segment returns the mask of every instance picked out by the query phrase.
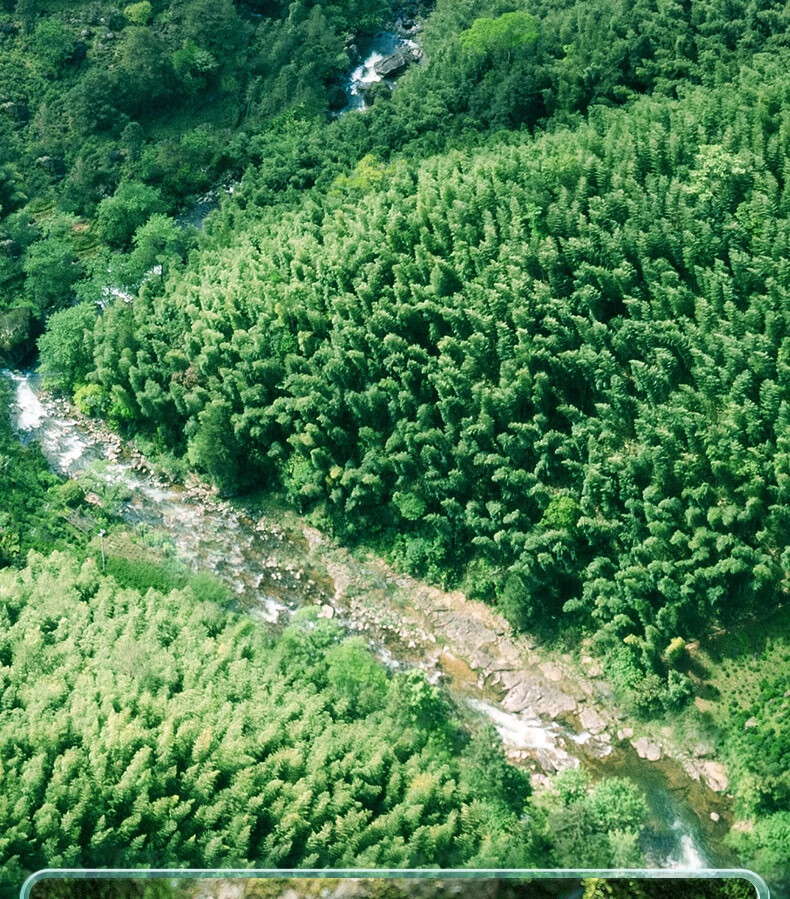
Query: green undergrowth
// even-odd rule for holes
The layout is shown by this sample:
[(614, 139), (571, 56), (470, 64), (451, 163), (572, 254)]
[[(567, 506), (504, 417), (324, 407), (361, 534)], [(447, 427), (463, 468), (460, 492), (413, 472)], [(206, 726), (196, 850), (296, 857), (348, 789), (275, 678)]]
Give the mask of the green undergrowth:
[(82, 528), (84, 515), (88, 511), (84, 505), (84, 492), (73, 482), (67, 481), (51, 472), (43, 454), (36, 444), (23, 446), (10, 426), (9, 407), (12, 398), (13, 386), (4, 377), (0, 377), (0, 506), (0, 567), (23, 564), (27, 554), (31, 549), (42, 551), (70, 547), (76, 552), (84, 552), (88, 537)]
[(785, 608), (765, 622), (756, 622), (716, 648), (711, 656), (713, 672), (710, 683), (718, 695), (717, 702), (711, 702), (710, 714), (723, 740), (724, 754), (733, 780), (739, 809), (746, 818), (754, 822), (754, 830), (734, 831), (729, 840), (743, 855), (753, 859), (756, 868), (782, 880), (786, 891), (790, 886), (790, 796), (790, 609)]
[[(189, 587), (198, 600), (217, 603), (221, 606), (229, 605), (232, 597), (230, 591), (219, 578), (208, 572), (194, 572), (178, 561), (171, 547), (156, 541), (156, 535), (143, 530), (136, 533), (122, 528), (116, 528), (104, 538), (105, 574), (110, 576), (121, 586), (144, 592), (150, 588), (163, 592)], [(101, 538), (94, 537), (90, 544), (91, 554), (97, 561), (101, 559)]]
[(727, 840), (749, 864), (785, 891), (790, 887), (790, 815), (787, 810), (790, 799), (790, 609), (786, 605), (762, 619), (755, 618), (743, 625), (714, 633), (690, 647), (685, 669), (693, 682), (695, 696), (693, 705), (668, 720), (677, 736), (691, 748), (701, 741), (715, 749), (715, 755), (725, 762), (739, 820)]

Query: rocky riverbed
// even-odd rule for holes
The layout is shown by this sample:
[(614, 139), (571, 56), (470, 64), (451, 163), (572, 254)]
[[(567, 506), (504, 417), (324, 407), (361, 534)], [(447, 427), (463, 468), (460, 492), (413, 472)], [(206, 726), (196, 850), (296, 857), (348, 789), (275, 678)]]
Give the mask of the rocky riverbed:
[(612, 703), (612, 692), (594, 658), (583, 656), (579, 666), (569, 654), (549, 652), (528, 636), (514, 634), (508, 623), (491, 608), (456, 591), (443, 591), (397, 572), (374, 555), (347, 551), (287, 509), (224, 501), (207, 485), (192, 477), (185, 486), (170, 483), (145, 456), (98, 422), (81, 415), (67, 402), (40, 393), (34, 377), (12, 373), (17, 388), (13, 420), (22, 440), (37, 440), (56, 470), (126, 491), (119, 510), (127, 521), (163, 531), (183, 563), (195, 569), (210, 570), (227, 583), (244, 609), (276, 628), (299, 606), (316, 606), (322, 616), (334, 618), (350, 631), (365, 635), (381, 659), (391, 667), (419, 666), (433, 682), (442, 681), (460, 708), (493, 722), (512, 761), (529, 768), (536, 789), (545, 786), (551, 773), (583, 763), (600, 773), (623, 773), (649, 786), (648, 799), (655, 800), (655, 817), (668, 836), (663, 858), (656, 856), (656, 864), (695, 867), (716, 860), (702, 844), (721, 841), (731, 817), (721, 791), (726, 790), (726, 773), (703, 746), (682, 754), (667, 740), (637, 734)]
[(392, 22), (376, 34), (349, 40), (346, 48), (352, 67), (339, 95), (345, 98), (345, 103), (339, 103), (338, 116), (353, 110), (364, 110), (368, 104), (370, 93), (380, 85), (386, 89), (393, 89), (396, 80), (411, 65), (422, 61), (424, 57), (418, 40), (423, 27), (417, 17), (417, 4), (406, 4), (397, 10)]

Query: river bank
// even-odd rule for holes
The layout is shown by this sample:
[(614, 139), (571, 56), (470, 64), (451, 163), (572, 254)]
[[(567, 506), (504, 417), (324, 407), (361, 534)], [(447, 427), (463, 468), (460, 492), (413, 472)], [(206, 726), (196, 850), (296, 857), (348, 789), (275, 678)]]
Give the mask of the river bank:
[(188, 566), (211, 571), (228, 585), (240, 604), (268, 626), (279, 627), (299, 606), (314, 605), (321, 615), (335, 618), (350, 631), (364, 635), (389, 667), (419, 666), (433, 682), (442, 682), (461, 714), (490, 720), (499, 732), (511, 760), (529, 769), (536, 790), (544, 789), (552, 772), (583, 764), (599, 776), (625, 774), (641, 785), (651, 806), (655, 833), (648, 852), (652, 865), (689, 868), (728, 864), (733, 860), (721, 844), (731, 817), (721, 781), (718, 794), (706, 784), (701, 771), (719, 771), (712, 759), (698, 759), (700, 776), (689, 775), (688, 759), (672, 760), (666, 747), (656, 756), (653, 742), (637, 735), (636, 727), (612, 706), (612, 691), (592, 659), (582, 659), (586, 674), (569, 653), (555, 653), (527, 636), (513, 634), (507, 622), (488, 607), (455, 591), (443, 591), (401, 574), (370, 553), (345, 549), (276, 501), (253, 498), (233, 503), (219, 498), (212, 489), (193, 478), (185, 486), (169, 483), (144, 456), (97, 421), (84, 418), (65, 401), (39, 393), (35, 378), (16, 374), (15, 424), (23, 440), (38, 440), (53, 467), (70, 476), (90, 475), (92, 482), (125, 489), (121, 512), (127, 523), (161, 530), (171, 542), (179, 559)]
[(582, 763), (598, 776), (626, 775), (644, 787), (657, 835), (654, 861), (680, 867), (730, 866), (738, 861), (722, 842), (734, 820), (724, 766), (711, 757), (708, 744), (685, 749), (668, 724), (658, 725), (633, 720), (613, 705), (612, 688), (592, 659), (582, 655), (582, 664), (569, 652), (559, 653), (539, 644), (534, 637), (514, 634), (506, 620), (491, 608), (456, 591), (445, 591), (398, 572), (370, 552), (342, 548), (290, 511), (268, 505), (266, 515), (276, 515), (292, 543), (304, 537), (312, 567), (326, 569), (335, 593), (330, 597), (331, 610), (396, 658), (423, 668), (430, 679), (444, 684), (455, 699), (488, 717), (497, 728), (510, 760), (529, 769), (535, 790), (547, 787), (551, 773)]

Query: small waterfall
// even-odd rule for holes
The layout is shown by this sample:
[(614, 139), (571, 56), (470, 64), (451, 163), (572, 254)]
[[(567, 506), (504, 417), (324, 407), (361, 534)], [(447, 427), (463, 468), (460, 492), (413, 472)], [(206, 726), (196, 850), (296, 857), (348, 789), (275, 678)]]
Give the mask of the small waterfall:
[(419, 54), (419, 45), (411, 39), (403, 38), (392, 32), (381, 32), (373, 38), (366, 50), (366, 54), (362, 63), (354, 68), (350, 75), (346, 84), (347, 105), (337, 113), (341, 115), (352, 110), (363, 110), (366, 106), (364, 94), (365, 90), (374, 84), (386, 79), (376, 71), (376, 65), (399, 50), (408, 50), (414, 54)]
[(12, 409), (15, 414), (13, 423), (15, 428), (22, 431), (32, 431), (38, 428), (46, 417), (46, 413), (43, 406), (29, 384), (29, 380), (17, 373), (3, 373), (17, 384), (17, 393)]
[(686, 869), (701, 869), (709, 867), (709, 863), (705, 856), (704, 851), (699, 845), (685, 823), (677, 817), (670, 827), (676, 841), (676, 847), (667, 858), (664, 866), (669, 868)]
[(70, 476), (83, 469), (91, 462), (102, 458), (103, 454), (86, 435), (80, 433), (78, 426), (67, 418), (59, 416), (44, 407), (34, 388), (36, 376), (7, 372), (3, 373), (16, 384), (16, 392), (10, 408), (12, 426), (18, 432), (23, 443), (28, 443), (34, 440), (39, 443), (45, 455), (56, 470)]
[(543, 768), (553, 769), (557, 771), (570, 767), (578, 767), (580, 763), (578, 758), (570, 754), (565, 747), (566, 739), (573, 736), (554, 721), (545, 722), (537, 718), (526, 719), (520, 715), (506, 712), (483, 700), (467, 699), (469, 706), (489, 719), (493, 724), (501, 738), (506, 750), (535, 756)]

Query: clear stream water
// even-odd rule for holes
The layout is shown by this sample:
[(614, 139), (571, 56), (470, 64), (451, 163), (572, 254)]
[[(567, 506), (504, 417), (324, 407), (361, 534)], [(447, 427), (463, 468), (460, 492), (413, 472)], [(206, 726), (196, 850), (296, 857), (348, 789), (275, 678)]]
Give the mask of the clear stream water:
[[(123, 493), (122, 516), (132, 525), (141, 523), (165, 533), (174, 546), (179, 559), (194, 570), (210, 570), (227, 583), (247, 610), (265, 623), (282, 622), (292, 610), (307, 604), (327, 605), (331, 593), (325, 572), (315, 572), (305, 560), (305, 548), (294, 545), (291, 536), (275, 523), (254, 517), (206, 492), (165, 483), (146, 467), (143, 460), (114, 436), (77, 416), (67, 404), (39, 392), (37, 376), (25, 373), (3, 372), (16, 386), (11, 409), (12, 423), (22, 443), (37, 441), (54, 470), (71, 477), (87, 472), (96, 480)], [(599, 773), (626, 775), (642, 786), (648, 799), (655, 832), (646, 850), (652, 865), (682, 869), (732, 865), (734, 859), (722, 849), (721, 840), (727, 828), (723, 822), (714, 826), (708, 818), (712, 793), (691, 780), (675, 762), (653, 763), (640, 759), (630, 746), (619, 747), (604, 758), (592, 760), (582, 752), (586, 734), (578, 734), (557, 722), (508, 713), (487, 698), (466, 698), (467, 704), (494, 724), (508, 749), (542, 752), (555, 769), (579, 764), (581, 759)], [(390, 647), (382, 646), (380, 656), (396, 666)]]
[(416, 49), (419, 44), (407, 38), (402, 38), (392, 32), (383, 31), (379, 33), (369, 41), (365, 43), (363, 49), (364, 61), (353, 69), (346, 83), (347, 105), (339, 111), (339, 115), (354, 110), (361, 110), (365, 108), (364, 92), (367, 87), (384, 79), (374, 71), (376, 64), (400, 48), (409, 48)]

